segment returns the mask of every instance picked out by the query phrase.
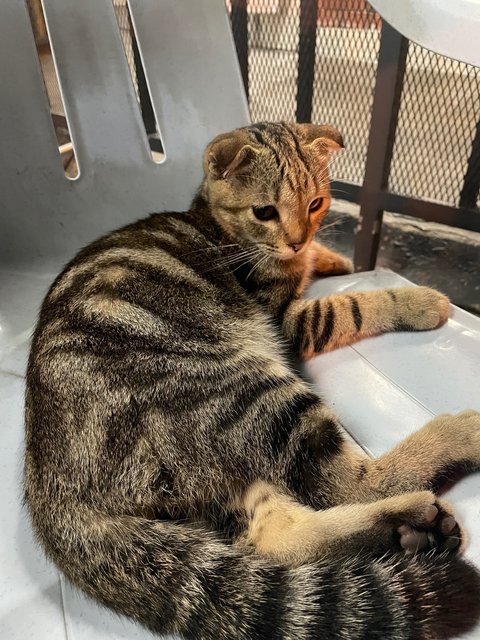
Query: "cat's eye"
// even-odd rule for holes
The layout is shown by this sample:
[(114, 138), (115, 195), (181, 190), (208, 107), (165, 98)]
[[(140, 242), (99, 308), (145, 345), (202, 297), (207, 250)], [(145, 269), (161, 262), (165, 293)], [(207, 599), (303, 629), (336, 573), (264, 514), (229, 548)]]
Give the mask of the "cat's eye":
[(253, 207), (253, 212), (256, 218), (262, 221), (266, 221), (274, 219), (278, 217), (278, 212), (274, 206), (270, 205), (262, 207)]
[(317, 197), (310, 203), (309, 208), (309, 213), (318, 211), (322, 207), (324, 202), (324, 198), (322, 197)]

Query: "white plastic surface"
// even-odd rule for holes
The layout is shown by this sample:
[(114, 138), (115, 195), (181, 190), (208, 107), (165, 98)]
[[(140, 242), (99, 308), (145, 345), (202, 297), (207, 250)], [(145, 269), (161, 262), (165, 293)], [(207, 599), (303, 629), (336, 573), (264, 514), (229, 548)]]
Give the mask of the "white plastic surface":
[(480, 67), (480, 49), (478, 45), (480, 37), (480, 0), (371, 0), (370, 3), (381, 16), (403, 35), (417, 43), (435, 52)]
[(44, 0), (43, 4), (80, 173), (77, 180), (66, 180), (61, 164), (25, 1), (17, 0), (2, 0), (0, 22), (0, 86), (10, 90), (0, 92), (0, 267), (29, 272), (31, 268), (57, 271), (79, 248), (109, 230), (156, 211), (186, 209), (202, 178), (202, 153), (207, 143), (220, 133), (248, 124), (248, 110), (224, 0), (130, 0), (129, 4), (153, 106), (158, 121), (166, 156), (160, 165), (152, 161), (111, 0)]
[[(334, 409), (349, 433), (364, 450), (376, 457), (385, 452), (439, 413), (455, 413), (468, 408), (480, 410), (480, 319), (456, 307), (452, 307), (452, 314), (447, 324), (438, 330), (426, 332), (388, 334), (364, 340), (345, 348), (313, 358), (305, 366), (305, 374), (313, 383), (316, 389)], [(460, 520), (472, 538), (465, 554), (480, 568), (480, 473), (465, 477), (444, 495), (455, 505)], [(308, 292), (308, 297), (320, 297), (331, 293), (391, 287), (412, 286), (410, 282), (393, 272), (382, 270), (320, 280), (313, 283)], [(480, 629), (467, 637), (480, 640)]]
[[(23, 377), (30, 333), (35, 321), (36, 312), (52, 274), (21, 275), (10, 273), (1, 278), (0, 300), (8, 303), (0, 320), (0, 424), (2, 443), (0, 450), (0, 496), (2, 507), (2, 524), (0, 532), (0, 640), (153, 640), (153, 636), (140, 627), (101, 608), (63, 582), (35, 544), (26, 515), (21, 506), (21, 466), (23, 427)], [(414, 334), (410, 333), (379, 336), (313, 359), (306, 365), (305, 370), (317, 389), (330, 403), (356, 441), (367, 451), (376, 456), (387, 450), (438, 412), (455, 411), (468, 407), (480, 409), (479, 379), (480, 369), (480, 320), (454, 307), (449, 323), (437, 331)], [(480, 473), (463, 479), (446, 495), (455, 505), (460, 518), (472, 537), (466, 555), (480, 567)], [(312, 284), (308, 295), (325, 295), (332, 292), (409, 285), (407, 281), (390, 272), (380, 271), (322, 280)], [(480, 640), (480, 628), (464, 638)]]

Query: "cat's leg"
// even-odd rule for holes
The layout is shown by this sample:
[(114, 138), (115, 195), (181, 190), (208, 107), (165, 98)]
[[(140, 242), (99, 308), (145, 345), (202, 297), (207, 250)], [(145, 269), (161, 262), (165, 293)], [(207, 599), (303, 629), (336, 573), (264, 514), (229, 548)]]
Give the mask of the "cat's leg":
[(434, 329), (448, 320), (450, 306), (448, 298), (439, 292), (426, 287), (409, 287), (404, 288), (335, 294), (319, 299), (294, 300), (286, 309), (283, 316), (283, 332), (293, 344), (298, 354), (306, 358), (318, 353), (331, 350), (351, 343), (361, 338), (393, 331), (418, 331)]
[(432, 493), (427, 491), (404, 494), (370, 503), (342, 505), (321, 511), (316, 511), (297, 502), (292, 498), (282, 493), (273, 485), (260, 481), (253, 484), (243, 495), (241, 505), (248, 517), (248, 525), (244, 539), (258, 553), (288, 564), (301, 564), (333, 554), (338, 555), (362, 552), (382, 553), (404, 549), (408, 554), (422, 550), (450, 551), (458, 547), (460, 540), (459, 528), (448, 506), (438, 501)]
[(348, 274), (353, 272), (353, 265), (351, 260), (345, 256), (337, 253), (317, 242), (312, 242), (308, 250), (313, 257), (313, 273), (320, 276)]
[(286, 455), (287, 464), (286, 485), (302, 502), (316, 509), (358, 503), (370, 503), (387, 498), (395, 499), (400, 495), (435, 489), (437, 479), (456, 466), (460, 466), (471, 471), (480, 469), (480, 413), (473, 411), (465, 411), (455, 416), (444, 415), (437, 417), (385, 454), (374, 460), (352, 448), (350, 444), (338, 436), (338, 422), (322, 404), (313, 407), (303, 414), (298, 433)]
[(389, 452), (375, 460), (355, 450), (340, 435), (337, 421), (322, 403), (316, 402), (298, 414), (291, 413), (294, 428), (281, 454), (276, 455), (262, 477), (271, 477), (270, 483), (257, 482), (243, 490), (241, 507), (248, 517), (247, 539), (260, 552), (290, 562), (301, 562), (342, 549), (351, 554), (356, 550), (385, 551), (397, 548), (399, 544), (409, 551), (430, 543), (442, 550), (462, 540), (462, 534), (449, 507), (436, 501), (430, 490), (435, 478), (456, 462), (463, 461), (470, 469), (480, 468), (480, 414), (470, 411), (451, 417), (443, 416), (432, 421)]
[(472, 471), (480, 470), (480, 413), (472, 410), (462, 412), (456, 415), (439, 415), (388, 452), (375, 460), (365, 459), (356, 464), (363, 464), (361, 480), (352, 482), (352, 495), (367, 501), (397, 494), (403, 492), (438, 489), (439, 484), (454, 470)]

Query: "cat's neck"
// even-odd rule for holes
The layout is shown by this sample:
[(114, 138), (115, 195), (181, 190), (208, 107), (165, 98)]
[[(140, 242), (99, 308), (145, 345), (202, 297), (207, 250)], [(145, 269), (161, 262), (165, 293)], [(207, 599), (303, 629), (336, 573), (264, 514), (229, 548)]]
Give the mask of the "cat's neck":
[(190, 211), (197, 213), (211, 213), (210, 204), (206, 195), (206, 189), (203, 183), (196, 193), (191, 204)]
[(238, 241), (233, 232), (227, 228), (221, 222), (221, 216), (217, 216), (208, 198), (206, 184), (204, 183), (197, 192), (191, 204), (190, 211), (197, 219), (201, 220), (204, 226), (210, 233), (214, 230), (214, 234), (209, 236), (209, 239), (215, 242), (220, 246), (232, 245)]

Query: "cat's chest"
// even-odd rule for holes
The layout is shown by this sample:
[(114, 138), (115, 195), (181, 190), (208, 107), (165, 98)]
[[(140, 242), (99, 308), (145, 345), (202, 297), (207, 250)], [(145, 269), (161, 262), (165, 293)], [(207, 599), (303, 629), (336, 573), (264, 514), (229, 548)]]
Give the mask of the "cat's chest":
[(258, 306), (253, 313), (243, 320), (236, 328), (235, 335), (232, 336), (232, 340), (238, 349), (241, 358), (258, 363), (262, 363), (266, 370), (277, 375), (288, 376), (290, 372), (287, 356), (288, 346), (280, 331), (267, 312)]

